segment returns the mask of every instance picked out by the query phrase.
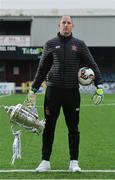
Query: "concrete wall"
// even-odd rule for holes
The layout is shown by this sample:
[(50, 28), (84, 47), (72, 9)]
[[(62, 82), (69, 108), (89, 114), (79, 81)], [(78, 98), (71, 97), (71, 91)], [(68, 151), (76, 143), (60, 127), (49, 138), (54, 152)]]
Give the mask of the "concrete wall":
[(115, 34), (114, 36), (115, 28), (115, 0), (0, 0), (0, 18), (1, 22), (6, 16), (11, 20), (15, 19), (19, 19), (24, 20), (29, 18), (32, 19), (31, 32), (31, 46), (43, 46), (45, 42), (49, 39), (53, 37), (57, 34), (58, 28), (57, 23), (58, 25), (58, 17), (64, 15), (69, 15), (73, 16), (73, 19), (75, 26), (73, 30), (73, 35), (79, 38), (84, 40), (87, 44), (89, 46), (115, 46)]
[[(115, 22), (115, 16), (95, 16), (75, 17), (74, 15), (73, 19), (74, 25), (73, 34), (74, 36), (83, 40), (87, 43), (88, 46), (115, 46)], [(34, 17), (32, 21), (31, 32), (31, 45), (34, 46), (39, 46), (44, 45), (45, 42), (51, 38), (56, 36), (57, 33), (59, 29), (58, 30), (58, 25), (59, 17)]]

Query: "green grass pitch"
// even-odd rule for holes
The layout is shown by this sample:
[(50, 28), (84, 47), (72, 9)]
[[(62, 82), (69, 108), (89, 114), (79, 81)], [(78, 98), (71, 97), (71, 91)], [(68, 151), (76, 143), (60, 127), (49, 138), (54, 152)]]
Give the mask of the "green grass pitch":
[[(80, 122), (79, 126), (80, 132), (80, 148), (79, 161), (80, 167), (84, 170), (115, 170), (115, 95), (105, 95), (103, 103), (101, 105), (97, 106), (94, 105), (91, 99), (91, 95), (85, 95), (81, 94), (81, 101)], [(22, 132), (21, 138), (22, 146), (22, 158), (17, 160), (14, 165), (11, 165), (12, 150), (13, 136), (10, 129), (11, 125), (8, 116), (4, 110), (2, 105), (15, 105), (19, 103), (23, 103), (25, 99), (26, 95), (22, 94), (15, 94), (17, 95), (4, 96), (0, 96), (0, 170), (25, 169), (35, 169), (41, 161), (41, 142), (42, 136), (26, 131)], [(45, 173), (27, 172), (0, 172), (0, 179), (115, 179), (115, 172), (83, 172), (79, 173), (61, 172), (49, 172)], [(51, 159), (51, 163), (52, 169), (67, 170), (69, 166), (68, 136), (67, 129), (64, 119), (63, 112), (61, 112), (57, 122), (55, 137)], [(43, 103), (44, 95), (40, 93), (37, 97), (37, 106), (40, 118), (41, 120), (43, 117)]]

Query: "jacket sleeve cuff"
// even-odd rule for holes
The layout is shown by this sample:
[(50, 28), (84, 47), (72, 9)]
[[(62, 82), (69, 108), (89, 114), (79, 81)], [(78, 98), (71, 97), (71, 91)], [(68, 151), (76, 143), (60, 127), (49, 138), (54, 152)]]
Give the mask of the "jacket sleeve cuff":
[(103, 89), (103, 84), (98, 84), (97, 87), (99, 89)]
[(31, 89), (35, 94), (38, 90), (36, 88), (31, 88)]

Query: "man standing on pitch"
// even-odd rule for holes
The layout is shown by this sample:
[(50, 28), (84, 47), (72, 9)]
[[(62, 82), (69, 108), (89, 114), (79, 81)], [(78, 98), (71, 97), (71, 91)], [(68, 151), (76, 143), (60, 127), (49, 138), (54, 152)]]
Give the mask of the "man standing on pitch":
[(78, 163), (79, 149), (79, 143), (80, 135), (78, 127), (79, 122), (80, 102), (80, 98), (78, 78), (78, 72), (80, 65), (84, 64), (94, 70), (95, 76), (95, 81), (96, 91), (92, 99), (95, 104), (100, 104), (103, 98), (102, 80), (99, 69), (90, 52), (88, 48), (84, 42), (72, 36), (73, 21), (70, 16), (62, 16), (59, 22), (59, 32), (56, 37), (50, 40), (45, 44), (44, 51), (37, 70), (32, 86), (32, 88), (28, 94), (28, 101), (31, 105), (34, 104), (34, 99), (33, 97), (39, 88), (42, 82), (46, 79), (46, 86), (47, 84), (46, 92), (44, 100), (44, 112), (46, 121), (46, 125), (43, 134), (42, 143), (43, 141), (42, 152), (42, 160), (40, 164), (36, 169), (36, 171), (41, 172), (47, 171), (51, 169), (50, 160), (51, 155), (55, 129), (57, 120), (60, 112), (60, 108), (62, 107), (65, 118), (65, 120), (68, 130), (68, 135), (69, 149), (70, 159), (69, 170), (73, 172), (80, 172), (81, 170)]

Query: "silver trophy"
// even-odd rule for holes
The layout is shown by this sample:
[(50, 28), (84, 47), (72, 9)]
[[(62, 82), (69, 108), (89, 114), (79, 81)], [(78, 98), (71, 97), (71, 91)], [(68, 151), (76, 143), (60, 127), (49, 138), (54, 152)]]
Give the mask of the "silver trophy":
[(41, 120), (40, 122), (37, 111), (35, 111), (35, 112), (30, 109), (22, 104), (18, 104), (15, 106), (4, 106), (6, 112), (7, 112), (10, 117), (10, 121), (13, 125), (17, 125), (31, 131), (36, 133), (39, 134), (40, 134), (45, 127), (45, 120)]
[[(12, 132), (14, 136), (13, 148), (12, 163), (13, 164), (15, 163), (16, 159), (21, 158), (21, 131), (23, 130), (19, 130), (19, 127), (22, 127), (24, 129), (28, 130), (28, 131), (37, 133), (38, 135), (42, 132), (45, 127), (45, 120), (41, 120), (40, 122), (39, 117), (37, 111), (34, 104), (32, 108), (28, 108), (27, 103), (29, 103), (25, 100), (26, 101), (22, 104), (18, 104), (15, 106), (4, 106), (5, 111), (7, 112), (10, 118), (10, 123), (11, 121), (12, 127), (11, 125)], [(18, 130), (15, 129), (18, 127)]]

